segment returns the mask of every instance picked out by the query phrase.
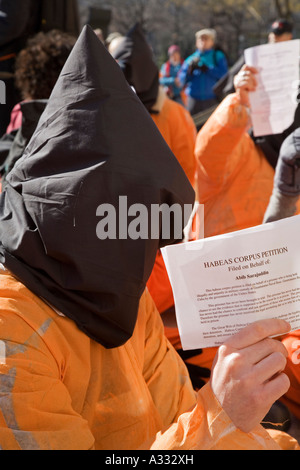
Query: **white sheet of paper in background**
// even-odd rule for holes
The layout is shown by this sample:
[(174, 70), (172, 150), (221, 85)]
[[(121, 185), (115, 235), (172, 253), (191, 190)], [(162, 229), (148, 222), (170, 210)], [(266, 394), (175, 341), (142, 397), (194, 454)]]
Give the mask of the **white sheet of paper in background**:
[(294, 119), (295, 111), (297, 107), (297, 93), (300, 77), (299, 67), (300, 47), (300, 40), (292, 40), (279, 43), (262, 45), (250, 48), (245, 50), (245, 60), (246, 64), (258, 68), (259, 72), (258, 76), (258, 86), (255, 92), (250, 93), (250, 101), (253, 130), (255, 137), (266, 135), (282, 133), (286, 129), (293, 123)]
[(175, 303), (177, 322), (183, 348), (186, 350), (219, 346), (228, 338), (250, 323), (267, 318), (282, 318), (290, 322), (293, 330), (300, 329), (300, 247), (299, 243), (300, 225), (300, 215), (284, 220), (240, 231), (192, 242), (166, 247), (162, 251), (173, 291)]

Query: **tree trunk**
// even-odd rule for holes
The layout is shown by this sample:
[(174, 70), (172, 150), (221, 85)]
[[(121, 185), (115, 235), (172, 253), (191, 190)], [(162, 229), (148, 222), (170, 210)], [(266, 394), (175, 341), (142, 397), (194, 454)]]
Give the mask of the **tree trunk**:
[(287, 19), (292, 17), (292, 11), (291, 7), (290, 0), (284, 0), (284, 6), (283, 6), (281, 1), (279, 0), (273, 0), (275, 1), (275, 5), (278, 15), (278, 17), (283, 18), (287, 18)]

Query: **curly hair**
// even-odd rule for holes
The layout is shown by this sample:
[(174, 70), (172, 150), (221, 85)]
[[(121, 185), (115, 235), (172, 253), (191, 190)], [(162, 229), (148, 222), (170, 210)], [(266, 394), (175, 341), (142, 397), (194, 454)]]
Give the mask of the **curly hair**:
[(23, 99), (48, 99), (63, 67), (76, 41), (76, 38), (66, 33), (57, 30), (53, 30), (47, 33), (39, 33), (28, 41), (26, 48), (21, 51), (16, 60), (16, 68), (15, 72), (16, 86), (20, 91)]

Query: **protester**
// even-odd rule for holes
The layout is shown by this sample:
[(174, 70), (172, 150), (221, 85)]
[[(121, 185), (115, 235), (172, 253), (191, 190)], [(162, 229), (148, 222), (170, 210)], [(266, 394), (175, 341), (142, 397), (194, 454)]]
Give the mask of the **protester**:
[(4, 81), (6, 89), (6, 105), (1, 105), (0, 124), (0, 137), (4, 134), (8, 125), (12, 108), (18, 102), (19, 98), (18, 94), (14, 86), (14, 72), (15, 60), (18, 53), (25, 45), (26, 41), (30, 35), (36, 32), (39, 19), (40, 0), (0, 0), (0, 80)]
[(7, 174), (13, 167), (15, 163), (22, 155), (38, 123), (39, 119), (47, 104), (48, 99), (64, 65), (76, 41), (75, 37), (57, 30), (54, 30), (47, 33), (39, 33), (29, 40), (27, 45), (20, 53), (17, 58), (15, 75), (17, 88), (23, 101), (16, 105), (13, 110), (7, 134), (0, 141), (0, 173), (2, 176), (2, 184), (5, 179)]
[(198, 181), (198, 194), (199, 200), (205, 207), (205, 236), (208, 237), (243, 229), (261, 224), (273, 190), (274, 170), (278, 159), (280, 148), (286, 137), (298, 127), (300, 112), (300, 105), (297, 109), (293, 125), (282, 134), (273, 136), (268, 136), (255, 143), (248, 132), (251, 127), (249, 93), (257, 87), (257, 70), (245, 65), (235, 79), (236, 93), (229, 95), (219, 106), (199, 133), (195, 150), (198, 163), (197, 177)]
[[(214, 91), (221, 102), (227, 95), (235, 92), (234, 83), (234, 79), (237, 74), (242, 68), (245, 64), (244, 53), (243, 53), (236, 62), (222, 78), (218, 81), (214, 87)], [(268, 43), (270, 44), (279, 42), (288, 41), (293, 39), (293, 24), (287, 20), (283, 19), (278, 19), (271, 25), (268, 37)]]
[[(255, 143), (249, 133), (251, 127), (249, 93), (255, 90), (257, 83), (257, 70), (245, 65), (235, 78), (236, 92), (225, 98), (198, 134), (195, 150), (198, 163), (197, 174), (197, 193), (200, 203), (204, 205), (204, 237), (210, 237), (240, 230), (262, 224), (270, 199), (273, 190), (274, 170), (278, 159), (280, 148), (285, 139), (298, 125), (300, 114), (300, 105), (296, 112), (294, 124), (281, 135), (269, 136), (260, 139), (260, 145)], [(205, 349), (205, 355), (195, 353), (191, 362), (200, 368), (211, 369), (216, 348)], [(296, 210), (300, 209), (299, 203)]]
[[(153, 59), (153, 55), (140, 25), (136, 24), (129, 32), (126, 37), (115, 39), (111, 44), (109, 50), (112, 55), (117, 61), (122, 69), (128, 82), (134, 89), (155, 123), (166, 142), (181, 165), (193, 187), (195, 183), (196, 162), (194, 152), (196, 133), (196, 128), (190, 115), (183, 106), (168, 98), (159, 82), (159, 70)], [(165, 320), (167, 311), (174, 308), (174, 300), (171, 286), (161, 252), (158, 251), (154, 268), (147, 285), (158, 309)]]
[(204, 29), (196, 33), (196, 52), (186, 59), (178, 75), (181, 85), (186, 87), (185, 92), (187, 96), (187, 108), (192, 115), (196, 114), (215, 105), (217, 101), (213, 88), (220, 78), (221, 78), (228, 72), (228, 64), (224, 52), (216, 48), (216, 43), (217, 35), (215, 30), (211, 29)]
[(179, 72), (183, 63), (179, 46), (175, 45), (171, 45), (168, 50), (169, 60), (163, 64), (160, 71), (160, 84), (164, 86), (168, 96), (175, 101), (183, 105), (182, 92), (182, 87), (178, 77)]
[[(35, 133), (23, 157), (9, 175), (6, 190), (0, 197), (1, 325), (1, 383), (2, 387), (0, 437), (1, 448), (30, 450), (137, 449), (273, 449), (281, 448), (259, 424), (271, 404), (288, 389), (289, 381), (282, 371), (286, 362), (286, 351), (280, 342), (268, 337), (288, 332), (290, 326), (282, 320), (266, 320), (250, 326), (229, 340), (219, 351), (211, 381), (195, 396), (184, 365), (163, 335), (163, 326), (145, 287), (159, 246), (177, 241), (173, 239), (98, 239), (93, 221), (102, 204), (117, 206), (119, 195), (126, 195), (131, 203), (141, 202), (150, 210), (152, 203), (190, 205), (194, 200), (194, 193), (183, 171), (134, 92), (128, 86), (120, 70), (91, 29), (86, 26), (73, 50), (55, 87)], [(283, 436), (286, 448), (300, 448), (290, 436)]]
[(268, 38), (268, 42), (270, 43), (274, 43), (288, 41), (293, 39), (293, 31), (294, 27), (292, 23), (289, 21), (285, 19), (278, 19), (272, 24)]

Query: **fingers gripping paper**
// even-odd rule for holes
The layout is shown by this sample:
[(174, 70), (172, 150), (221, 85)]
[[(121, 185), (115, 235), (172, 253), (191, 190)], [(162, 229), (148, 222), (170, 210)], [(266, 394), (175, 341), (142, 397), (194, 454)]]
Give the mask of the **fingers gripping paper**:
[(219, 346), (228, 338), (249, 324), (262, 319), (279, 318), (289, 321), (293, 330), (300, 329), (300, 248), (299, 244), (300, 216), (295, 217), (229, 234), (165, 248), (162, 251), (174, 293), (177, 321), (183, 347), (185, 350)]

